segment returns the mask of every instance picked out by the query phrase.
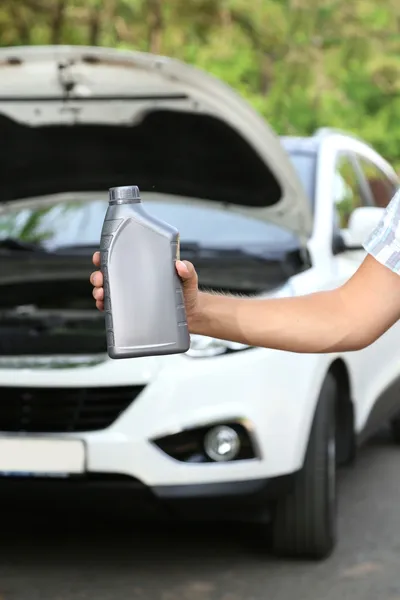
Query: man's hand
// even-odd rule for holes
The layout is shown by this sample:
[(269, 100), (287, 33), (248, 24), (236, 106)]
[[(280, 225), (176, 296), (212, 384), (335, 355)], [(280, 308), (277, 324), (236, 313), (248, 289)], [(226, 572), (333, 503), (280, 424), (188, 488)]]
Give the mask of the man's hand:
[[(201, 312), (201, 295), (198, 290), (198, 279), (197, 274), (192, 264), (187, 261), (176, 261), (176, 270), (182, 282), (187, 319), (190, 328), (194, 328)], [(100, 311), (104, 310), (104, 301), (103, 278), (102, 272), (98, 270), (92, 273), (90, 280), (94, 287), (93, 292), (93, 296), (96, 301), (96, 306)], [(96, 252), (93, 257), (93, 262), (96, 267), (100, 267), (100, 252)]]

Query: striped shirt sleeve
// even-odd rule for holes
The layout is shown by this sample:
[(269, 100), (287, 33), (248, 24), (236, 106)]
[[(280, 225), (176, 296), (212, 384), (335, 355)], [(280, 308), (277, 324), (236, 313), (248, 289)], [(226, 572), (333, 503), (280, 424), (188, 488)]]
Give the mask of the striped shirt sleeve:
[(382, 264), (386, 266), (394, 272), (400, 274), (400, 189), (395, 195), (389, 204), (380, 222), (364, 243), (364, 247), (366, 251)]

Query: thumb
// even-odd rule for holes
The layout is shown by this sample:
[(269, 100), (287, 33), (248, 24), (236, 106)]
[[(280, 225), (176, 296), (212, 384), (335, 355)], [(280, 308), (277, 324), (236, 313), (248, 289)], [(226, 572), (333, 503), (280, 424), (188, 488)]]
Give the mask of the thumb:
[(197, 274), (193, 265), (193, 264), (188, 261), (176, 261), (176, 270), (184, 285), (187, 288), (197, 287)]

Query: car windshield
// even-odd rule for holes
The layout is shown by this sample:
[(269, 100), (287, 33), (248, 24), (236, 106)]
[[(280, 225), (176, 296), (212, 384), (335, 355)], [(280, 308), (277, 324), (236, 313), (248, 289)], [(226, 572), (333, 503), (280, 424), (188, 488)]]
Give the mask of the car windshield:
[[(297, 241), (293, 234), (277, 226), (225, 210), (202, 205), (177, 203), (173, 199), (155, 200), (150, 195), (144, 196), (144, 203), (147, 211), (152, 215), (164, 221), (172, 224), (179, 230), (182, 244), (194, 242), (206, 247), (255, 247), (260, 246), (274, 248), (296, 246)], [(38, 207), (37, 203), (31, 208), (25, 203), (26, 208), (17, 208), (17, 204), (0, 216), (0, 241), (8, 238), (38, 244), (49, 250), (71, 246), (98, 246), (104, 217), (108, 202), (104, 199), (83, 201), (71, 200)]]

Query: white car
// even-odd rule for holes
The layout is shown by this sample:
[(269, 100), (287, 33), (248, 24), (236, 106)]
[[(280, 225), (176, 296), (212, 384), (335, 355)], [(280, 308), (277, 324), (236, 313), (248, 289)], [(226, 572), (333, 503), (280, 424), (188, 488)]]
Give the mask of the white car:
[(400, 369), (399, 329), (397, 324), (368, 349), (345, 354), (300, 354), (256, 348), (195, 336), (186, 355), (112, 361), (106, 355), (104, 315), (95, 310), (88, 279), (107, 204), (108, 187), (136, 183), (142, 191), (145, 209), (180, 229), (183, 256), (195, 262), (202, 287), (232, 293), (270, 297), (292, 296), (337, 287), (351, 277), (365, 256), (362, 244), (400, 183), (393, 168), (366, 143), (340, 132), (323, 130), (308, 138), (278, 138), (266, 122), (230, 88), (199, 70), (170, 59), (136, 53), (84, 47), (25, 47), (0, 49), (1, 78), (0, 107), (1, 160), (0, 169), (0, 471), (2, 485), (46, 482), (51, 485), (61, 478), (89, 485), (96, 482), (146, 493), (147, 501), (177, 518), (198, 517), (256, 521), (262, 534), (271, 531), (274, 548), (280, 554), (322, 559), (333, 550), (336, 538), (336, 467), (352, 461), (357, 446), (386, 421), (391, 421), (395, 439), (400, 439)]

